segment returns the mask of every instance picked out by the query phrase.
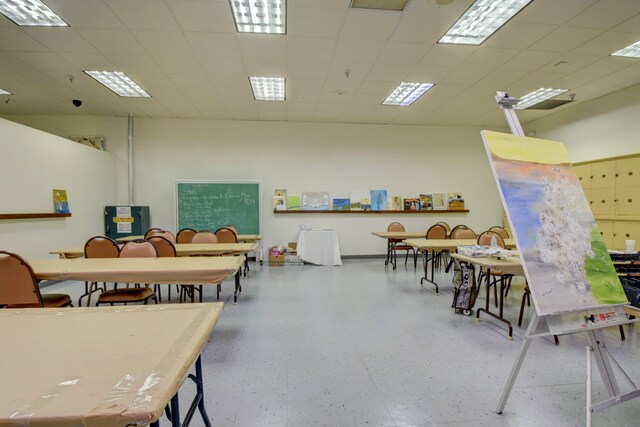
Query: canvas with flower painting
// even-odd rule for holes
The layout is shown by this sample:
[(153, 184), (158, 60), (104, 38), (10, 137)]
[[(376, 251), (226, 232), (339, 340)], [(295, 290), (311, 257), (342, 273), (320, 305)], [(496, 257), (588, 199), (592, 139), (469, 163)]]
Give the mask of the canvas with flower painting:
[(538, 314), (543, 315), (596, 308), (605, 305), (617, 305), (626, 303), (627, 299), (580, 184), (569, 160), (567, 151), (562, 143), (488, 131), (481, 131), (482, 136), (513, 232)]

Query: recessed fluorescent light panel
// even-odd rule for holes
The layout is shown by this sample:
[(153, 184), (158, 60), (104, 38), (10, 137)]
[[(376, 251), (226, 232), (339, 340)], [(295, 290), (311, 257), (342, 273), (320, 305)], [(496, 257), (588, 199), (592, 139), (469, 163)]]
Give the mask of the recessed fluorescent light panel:
[(350, 7), (352, 8), (373, 9), (382, 10), (399, 11), (403, 11), (407, 4), (408, 4), (409, 0), (352, 0)]
[(439, 41), (439, 43), (448, 44), (455, 44), (478, 45), (483, 42), (532, 1), (533, 0), (476, 0)]
[(150, 95), (127, 76), (124, 73), (116, 71), (86, 71), (84, 72), (120, 96), (125, 97), (150, 97)]
[(62, 26), (66, 27), (70, 26), (64, 21), (40, 0), (0, 0), (0, 12), (19, 26)]
[(640, 58), (640, 41), (639, 41), (635, 43), (622, 49), (611, 54), (611, 56), (620, 56), (627, 57)]
[(0, 95), (11, 95), (13, 94), (9, 92), (2, 89), (0, 89)]
[(281, 77), (257, 77), (251, 76), (250, 81), (255, 100), (264, 101), (285, 101), (285, 78)]
[(407, 83), (403, 82), (387, 97), (383, 103), (384, 105), (405, 106), (409, 106), (423, 94), (435, 85), (434, 84), (428, 83)]
[(286, 34), (286, 0), (229, 0), (237, 31), (247, 33), (280, 34)]
[(533, 105), (534, 105), (568, 91), (568, 89), (560, 89), (544, 88), (540, 88), (535, 91), (528, 94), (520, 98), (520, 100), (514, 107), (514, 109), (524, 109)]

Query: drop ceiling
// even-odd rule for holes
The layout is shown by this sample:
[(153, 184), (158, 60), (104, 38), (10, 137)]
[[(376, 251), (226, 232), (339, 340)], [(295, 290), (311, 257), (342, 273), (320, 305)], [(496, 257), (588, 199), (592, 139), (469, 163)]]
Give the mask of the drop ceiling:
[[(348, 8), (351, 0), (288, 0), (287, 35), (237, 34), (227, 0), (43, 0), (71, 26), (62, 28), (20, 27), (0, 15), (0, 87), (13, 95), (0, 95), (0, 116), (29, 114), (98, 115), (113, 116), (133, 114), (140, 117), (245, 120), (475, 126), (504, 126), (504, 118), (492, 98), (499, 89), (519, 97), (541, 87), (569, 88), (559, 99), (575, 94), (575, 101), (549, 111), (526, 110), (517, 112), (523, 123), (627, 87), (640, 83), (640, 59), (613, 57), (609, 54), (640, 40), (640, 0), (535, 0), (481, 46), (444, 45), (436, 42), (474, 1), (470, 0), (411, 0), (403, 12)], [(83, 70), (123, 71), (153, 97), (134, 99), (119, 97), (86, 75)], [(286, 76), (286, 102), (254, 101), (248, 76)], [(408, 108), (381, 104), (400, 82), (428, 82), (436, 85)], [(80, 109), (73, 106), (72, 99), (83, 100)]]

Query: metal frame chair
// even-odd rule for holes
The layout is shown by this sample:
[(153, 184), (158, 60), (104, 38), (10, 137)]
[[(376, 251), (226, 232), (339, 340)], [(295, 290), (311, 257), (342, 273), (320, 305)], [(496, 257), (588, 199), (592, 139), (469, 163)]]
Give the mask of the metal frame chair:
[[(112, 239), (105, 236), (95, 236), (87, 240), (84, 247), (84, 254), (85, 258), (118, 258), (120, 253), (120, 246)], [(103, 292), (107, 290), (106, 282), (103, 282), (104, 287), (98, 287), (98, 282), (91, 282), (85, 281), (85, 293), (79, 297), (78, 304), (81, 307), (83, 297), (87, 296), (87, 306), (91, 305), (91, 297), (93, 293), (99, 291)]]
[(193, 236), (198, 232), (194, 229), (190, 228), (184, 228), (180, 230), (179, 230), (177, 234), (176, 235), (176, 242), (179, 243), (191, 243)]

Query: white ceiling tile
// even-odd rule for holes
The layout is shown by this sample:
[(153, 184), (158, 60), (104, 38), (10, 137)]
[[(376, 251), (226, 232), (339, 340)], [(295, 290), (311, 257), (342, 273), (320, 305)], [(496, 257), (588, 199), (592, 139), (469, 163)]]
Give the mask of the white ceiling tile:
[(432, 97), (438, 97), (447, 98), (456, 97), (462, 94), (468, 88), (464, 85), (444, 84), (435, 84), (427, 93)]
[(286, 37), (275, 35), (265, 35), (242, 34), (238, 36), (238, 44), (243, 57), (257, 59), (287, 59), (287, 48)]
[(454, 68), (432, 66), (430, 67), (417, 67), (410, 71), (406, 77), (408, 81), (416, 82), (420, 82), (437, 83), (444, 79), (446, 76), (454, 70)]
[(357, 91), (362, 94), (367, 94), (379, 96), (387, 96), (397, 87), (397, 83), (380, 81), (376, 81), (366, 80), (361, 85)]
[(73, 67), (79, 70), (99, 70), (116, 69), (115, 64), (108, 59), (104, 55), (97, 53), (85, 53), (63, 52), (58, 54), (59, 57), (69, 63)]
[(293, 60), (316, 61), (330, 61), (333, 56), (337, 41), (336, 39), (307, 38), (305, 37), (288, 37), (288, 57)]
[(52, 51), (63, 52), (94, 52), (95, 48), (89, 43), (81, 37), (78, 34), (74, 29), (67, 27), (58, 28), (44, 27), (24, 28), (25, 32)]
[(238, 76), (236, 77), (230, 77), (217, 79), (212, 81), (217, 93), (221, 99), (225, 100), (225, 104), (228, 105), (227, 101), (236, 100), (244, 102), (254, 101), (254, 99), (248, 76)]
[(128, 53), (107, 53), (105, 55), (107, 59), (115, 65), (115, 70), (121, 71), (128, 75), (133, 73), (138, 74), (148, 74), (157, 72), (158, 66), (152, 58), (148, 55), (143, 55)]
[(572, 50), (602, 34), (601, 30), (587, 28), (567, 27), (559, 27), (551, 33), (540, 40), (531, 46), (531, 49), (536, 50), (559, 52), (568, 52)]
[(48, 50), (47, 48), (26, 33), (26, 32), (21, 31), (14, 23), (12, 27), (0, 28), (0, 51), (23, 51), (44, 52)]
[(327, 62), (305, 61), (297, 61), (293, 60), (288, 62), (287, 75), (292, 78), (309, 79), (323, 79), (327, 77), (329, 65)]
[(264, 60), (247, 59), (244, 62), (246, 72), (248, 76), (275, 77), (287, 77), (288, 75), (287, 69), (288, 69), (286, 61), (277, 59), (271, 60)]
[(296, 4), (300, 4), (300, 7), (309, 8), (323, 8), (344, 9), (348, 8), (352, 0), (296, 0)]
[(583, 44), (572, 51), (574, 53), (598, 55), (609, 55), (640, 40), (640, 34), (609, 31)]
[(575, 88), (574, 92), (576, 93), (576, 100), (590, 99), (620, 90), (630, 86), (628, 81), (620, 78), (608, 76), (588, 83), (579, 87)]
[(178, 31), (137, 30), (130, 31), (136, 39), (145, 50), (146, 52), (155, 57), (163, 57), (175, 55), (183, 55), (186, 53), (191, 53), (190, 47), (183, 33)]
[(372, 42), (356, 40), (340, 40), (337, 45), (334, 57), (334, 62), (351, 63), (371, 63), (375, 62), (383, 49), (383, 45), (376, 42)]
[(601, 0), (583, 12), (567, 22), (567, 25), (590, 28), (603, 29), (607, 29), (612, 28), (626, 21), (630, 17), (640, 13), (640, 3), (636, 0)]
[(640, 13), (635, 15), (631, 16), (626, 20), (620, 24), (612, 28), (613, 30), (623, 32), (627, 32), (638, 33), (640, 26)]
[(597, 61), (600, 57), (593, 55), (583, 55), (568, 53), (560, 56), (538, 70), (538, 71), (543, 72), (566, 74), (572, 73), (588, 65)]
[(314, 105), (313, 102), (317, 102), (320, 98), (324, 85), (324, 81), (317, 79), (287, 79), (287, 102), (299, 103), (307, 105)]
[(46, 0), (45, 3), (57, 14), (74, 29), (84, 28), (121, 29), (125, 27), (122, 22), (102, 0)]
[(339, 102), (345, 102), (345, 98), (351, 98), (358, 90), (361, 85), (361, 81), (346, 79), (339, 79), (337, 80), (329, 79), (324, 82), (323, 91), (325, 93), (341, 95), (340, 96)]
[(143, 30), (177, 31), (179, 27), (173, 15), (164, 1), (152, 0), (108, 0), (107, 5), (120, 20), (130, 29)]
[(524, 49), (529, 47), (559, 27), (553, 25), (522, 22), (513, 22), (506, 25), (484, 42), (482, 46), (501, 48)]
[(349, 74), (348, 78), (355, 80), (363, 80), (366, 78), (372, 67), (372, 63), (346, 63), (334, 61), (330, 63), (330, 67), (328, 73), (328, 78), (334, 79), (338, 79), (346, 76), (347, 70)]
[(370, 10), (350, 9), (347, 16), (340, 34), (341, 38), (349, 40), (349, 39), (373, 41), (387, 41), (402, 17), (402, 13), (376, 10)]
[(558, 73), (536, 72), (527, 75), (523, 78), (513, 82), (508, 86), (510, 87), (525, 88), (515, 93), (516, 96), (522, 96), (538, 88), (551, 86), (557, 81), (564, 76)]
[(471, 3), (468, 1), (456, 1), (444, 6), (438, 6), (435, 1), (411, 1), (403, 14), (400, 22), (393, 34), (390, 40), (396, 42), (404, 42), (413, 43), (417, 42), (430, 43), (435, 43), (456, 21), (461, 16)]
[(185, 32), (185, 35), (194, 53), (201, 56), (209, 56), (225, 58), (239, 58), (241, 55), (238, 44), (236, 34), (224, 33), (200, 32)]
[(42, 52), (21, 52), (13, 54), (20, 60), (31, 65), (35, 68), (41, 70), (70, 70), (74, 68), (67, 62), (54, 53)]
[(337, 38), (339, 34), (347, 15), (347, 10), (310, 8), (298, 7), (290, 7), (287, 13), (287, 34), (296, 37), (309, 37), (332, 38)]
[(357, 95), (354, 99), (354, 103), (349, 104), (345, 109), (343, 114), (359, 114), (366, 115), (370, 114), (377, 109), (377, 107), (383, 102), (379, 100), (377, 102), (372, 103), (370, 102), (360, 102), (359, 104), (355, 99), (359, 97)]
[(258, 101), (240, 101), (229, 99), (230, 100), (225, 100), (225, 104), (227, 111), (230, 116), (232, 120), (259, 120), (259, 116), (257, 112), (255, 103)]
[(611, 74), (611, 77), (616, 77), (621, 78), (632, 79), (636, 82), (640, 77), (640, 61), (635, 60), (628, 58), (611, 58), (627, 66)]
[(79, 29), (78, 32), (99, 51), (103, 53), (128, 53), (143, 54), (144, 50), (133, 36), (127, 30), (99, 29)]
[(551, 24), (558, 25), (562, 25), (576, 16), (586, 10), (599, 0), (535, 0), (529, 4), (526, 8), (513, 18), (513, 22), (525, 22)]
[(367, 80), (380, 81), (398, 82), (406, 81), (406, 77), (413, 68), (409, 66), (395, 65), (374, 65), (370, 72), (367, 76)]
[(385, 46), (377, 60), (378, 64), (409, 65), (417, 65), (423, 58), (432, 45), (413, 43), (406, 43), (388, 42)]
[(168, 74), (195, 74), (204, 73), (196, 56), (192, 55), (165, 55), (153, 58), (161, 71)]
[(563, 54), (556, 52), (548, 52), (529, 50), (521, 52), (501, 66), (501, 68), (512, 70), (534, 71), (549, 63)]
[(182, 1), (168, 1), (167, 3), (176, 20), (181, 28), (186, 31), (204, 31), (227, 32), (235, 32), (235, 27), (231, 11), (228, 2)]
[(453, 45), (435, 44), (428, 52), (418, 66), (421, 67), (429, 67), (433, 66), (442, 67), (456, 67), (462, 63), (467, 58), (473, 54), (477, 49), (477, 47), (457, 45)]
[(200, 57), (200, 63), (205, 73), (212, 76), (218, 76), (223, 77), (227, 76), (248, 75), (240, 58), (224, 58), (204, 57)]

